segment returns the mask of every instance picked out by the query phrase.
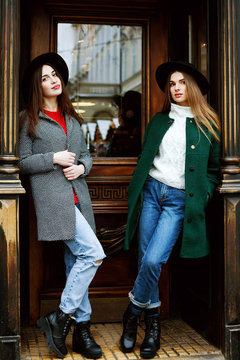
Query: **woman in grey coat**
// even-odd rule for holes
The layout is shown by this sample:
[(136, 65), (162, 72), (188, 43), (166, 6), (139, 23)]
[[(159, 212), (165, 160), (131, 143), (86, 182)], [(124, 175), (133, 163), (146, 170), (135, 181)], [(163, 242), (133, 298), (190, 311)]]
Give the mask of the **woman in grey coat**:
[(73, 350), (80, 353), (89, 358), (99, 358), (102, 354), (101, 348), (95, 341), (90, 331), (90, 323), (91, 307), (88, 297), (88, 288), (95, 274), (105, 255), (101, 245), (95, 234), (95, 226), (90, 197), (85, 179), (92, 166), (92, 160), (86, 146), (81, 127), (82, 120), (75, 111), (65, 89), (68, 79), (68, 68), (62, 57), (55, 53), (47, 53), (39, 56), (32, 61), (25, 72), (23, 80), (23, 94), (27, 105), (25, 110), (21, 115), (20, 148), (20, 158), (19, 165), (22, 173), (29, 174), (37, 219), (38, 233), (38, 239), (45, 241), (65, 241), (65, 260), (67, 281), (62, 293), (59, 308), (54, 312), (39, 319), (37, 324), (46, 335), (51, 349), (62, 359), (67, 353), (65, 340), (72, 323), (75, 322), (75, 327), (73, 335)]

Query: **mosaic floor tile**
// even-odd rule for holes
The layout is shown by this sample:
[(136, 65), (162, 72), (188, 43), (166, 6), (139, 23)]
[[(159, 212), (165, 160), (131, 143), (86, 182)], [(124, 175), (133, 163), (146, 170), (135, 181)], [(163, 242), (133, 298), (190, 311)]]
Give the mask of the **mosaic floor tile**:
[[(185, 323), (179, 320), (163, 320), (161, 323), (161, 347), (154, 359), (171, 360), (225, 360), (220, 350), (211, 345), (200, 335)], [(140, 346), (144, 337), (144, 323), (141, 322), (139, 327), (137, 340), (134, 352), (127, 354), (122, 353), (119, 347), (119, 341), (123, 326), (119, 323), (92, 324), (91, 329), (93, 336), (102, 348), (103, 354), (100, 360), (132, 360), (141, 359), (140, 354)], [(50, 349), (44, 336), (36, 326), (31, 327), (22, 328), (21, 339), (21, 360), (53, 360), (58, 359)], [(86, 359), (82, 355), (72, 352), (72, 331), (71, 329), (66, 341), (69, 353), (64, 359), (67, 360), (82, 360)]]

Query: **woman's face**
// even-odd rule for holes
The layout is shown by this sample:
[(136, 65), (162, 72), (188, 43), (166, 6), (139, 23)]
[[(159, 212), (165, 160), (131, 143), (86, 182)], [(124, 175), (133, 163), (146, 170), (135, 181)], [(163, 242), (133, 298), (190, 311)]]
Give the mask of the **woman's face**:
[(188, 106), (188, 96), (187, 89), (184, 77), (182, 73), (177, 71), (170, 76), (170, 93), (172, 98), (175, 103), (181, 106)]
[(62, 93), (62, 86), (60, 78), (57, 75), (55, 70), (49, 65), (43, 65), (42, 68), (42, 77), (41, 81), (43, 93), (43, 97), (46, 98), (51, 98), (56, 97)]

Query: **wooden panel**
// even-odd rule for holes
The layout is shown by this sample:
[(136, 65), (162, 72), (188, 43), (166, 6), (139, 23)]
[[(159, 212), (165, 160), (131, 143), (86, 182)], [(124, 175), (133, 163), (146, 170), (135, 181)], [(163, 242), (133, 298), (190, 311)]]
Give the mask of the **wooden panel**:
[(225, 210), (225, 217), (224, 215), (225, 223), (225, 334), (226, 354), (228, 359), (234, 360), (239, 358), (240, 352), (240, 310), (239, 306), (240, 294), (240, 240), (240, 225), (239, 221), (240, 217), (240, 199), (239, 195), (225, 195), (225, 202), (224, 206)]
[[(40, 311), (40, 299), (39, 295), (43, 284), (43, 277), (46, 270), (43, 260), (43, 242), (38, 241), (37, 236), (37, 230), (36, 217), (32, 198), (30, 193), (29, 196), (29, 214), (28, 212), (29, 220), (29, 237), (30, 235), (29, 244), (29, 315), (31, 323), (35, 323), (39, 317)], [(31, 191), (30, 186), (28, 191)]]
[[(149, 112), (149, 116), (153, 116), (157, 112), (161, 111), (163, 103), (164, 98), (164, 94), (159, 88), (156, 82), (155, 77), (155, 73), (158, 66), (162, 63), (168, 61), (168, 37), (169, 15), (166, 3), (165, 5), (157, 8), (155, 13), (151, 20), (151, 24), (149, 44), (150, 49), (149, 54), (149, 96), (149, 101), (150, 105)], [(150, 118), (147, 118), (147, 123), (149, 122)]]
[(20, 296), (19, 287), (20, 283), (19, 262), (19, 249), (18, 226), (18, 198), (9, 198), (1, 196), (0, 203), (0, 281), (1, 285), (0, 298), (0, 317), (1, 321), (0, 332), (0, 359), (6, 358), (6, 360), (11, 354), (13, 359), (19, 359), (20, 331)]

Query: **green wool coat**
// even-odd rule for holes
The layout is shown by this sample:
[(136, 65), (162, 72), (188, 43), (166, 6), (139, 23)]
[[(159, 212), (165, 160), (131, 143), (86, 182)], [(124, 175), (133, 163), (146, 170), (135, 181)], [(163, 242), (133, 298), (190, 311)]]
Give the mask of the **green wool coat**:
[[(206, 206), (211, 198), (216, 187), (219, 182), (220, 156), (220, 143), (216, 141), (207, 129), (205, 129), (208, 139), (198, 128), (193, 118), (186, 118), (186, 150), (185, 173), (185, 211), (180, 256), (186, 258), (196, 258), (206, 256), (209, 252), (209, 245), (207, 237), (205, 213)], [(150, 121), (146, 129), (143, 144), (142, 154), (139, 158), (137, 167), (134, 172), (128, 190), (128, 216), (124, 248), (129, 249), (130, 243), (134, 236), (137, 228), (142, 206), (143, 188), (146, 179), (152, 166), (153, 160), (159, 150), (159, 146), (165, 134), (175, 120), (169, 118), (168, 114), (157, 113)]]

